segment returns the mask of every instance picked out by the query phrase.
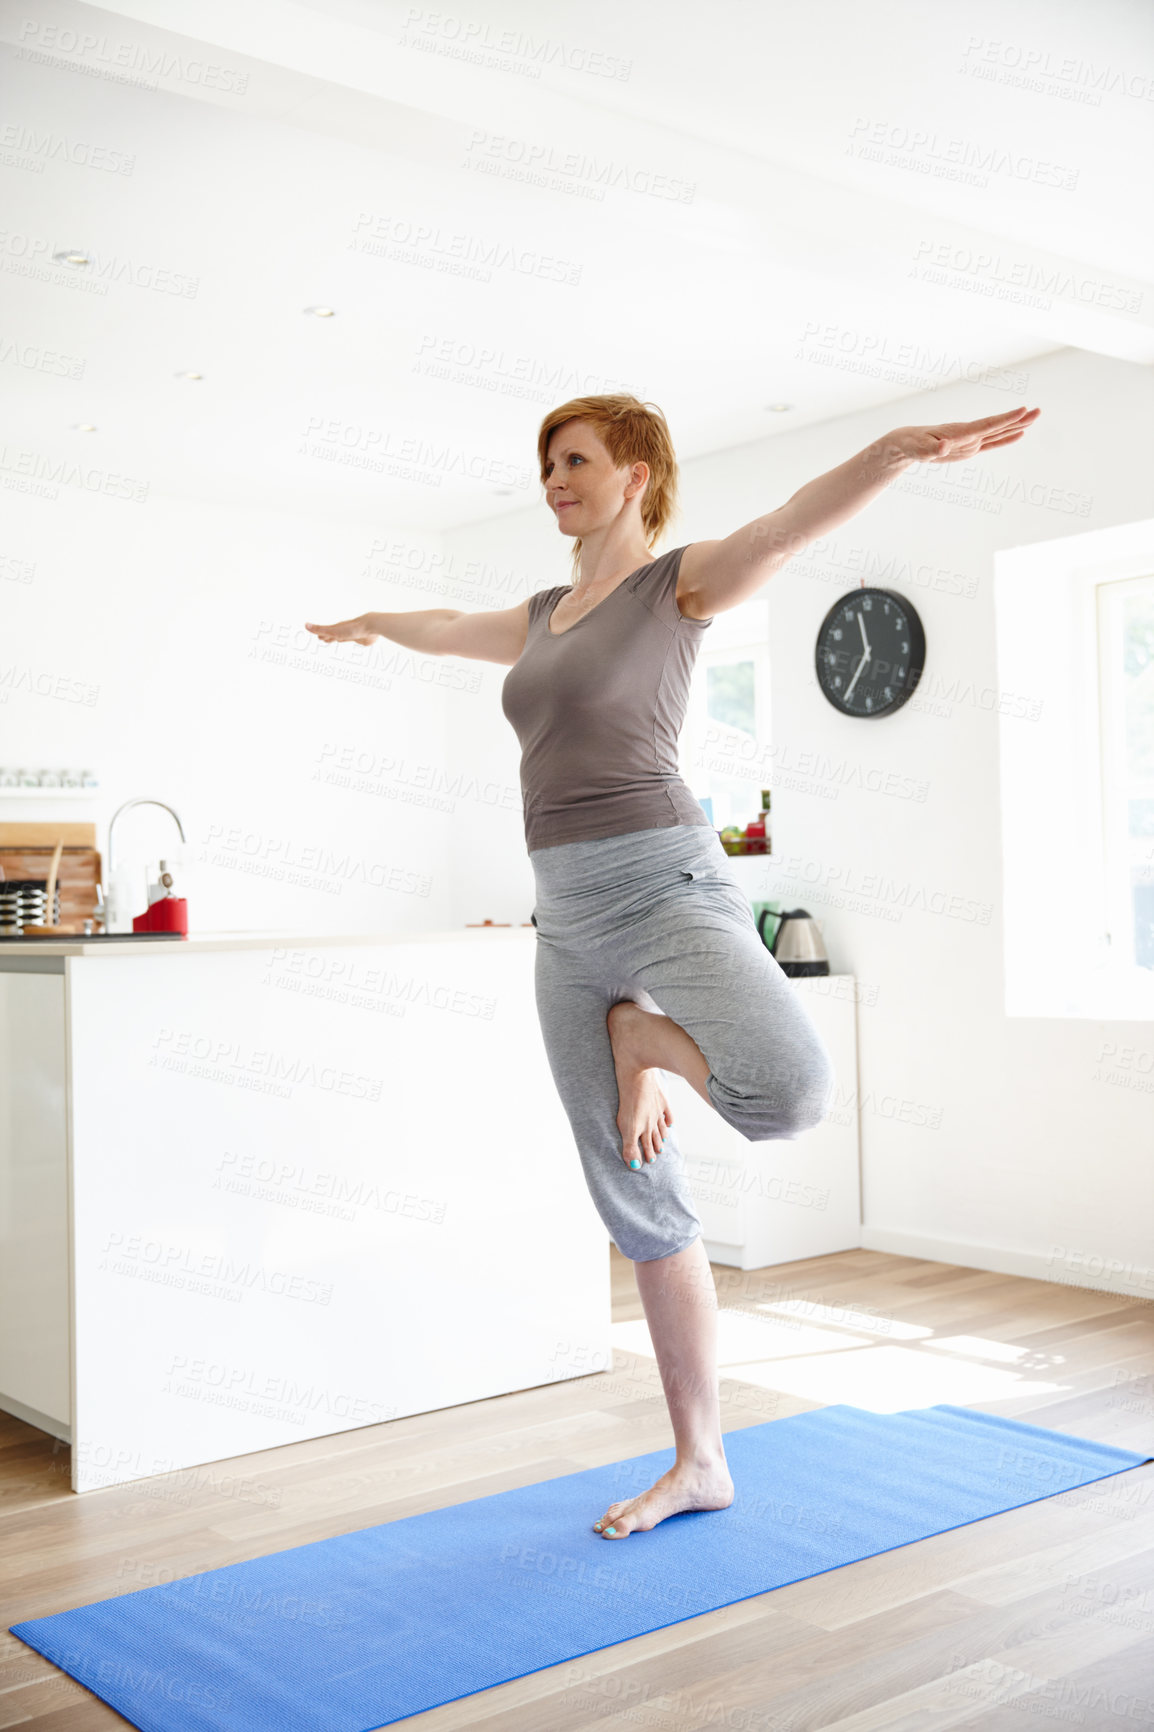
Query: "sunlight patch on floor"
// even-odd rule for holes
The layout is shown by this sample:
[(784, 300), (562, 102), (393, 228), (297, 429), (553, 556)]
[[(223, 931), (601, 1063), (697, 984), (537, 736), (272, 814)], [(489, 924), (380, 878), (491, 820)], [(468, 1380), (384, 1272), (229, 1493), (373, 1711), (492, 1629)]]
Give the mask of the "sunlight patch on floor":
[[(786, 1359), (796, 1355), (810, 1355), (838, 1351), (848, 1347), (867, 1347), (873, 1344), (868, 1337), (825, 1328), (810, 1327), (783, 1319), (757, 1317), (740, 1312), (723, 1310), (718, 1313), (718, 1349), (720, 1361)], [(611, 1325), (611, 1338), (614, 1348), (653, 1357), (653, 1348), (647, 1324), (643, 1318)]]
[(925, 1345), (971, 1358), (1009, 1364), (1018, 1363), (1033, 1350), (1020, 1345), (967, 1336), (953, 1336), (931, 1340)]
[(739, 1362), (724, 1360), (721, 1369), (724, 1376), (825, 1404), (849, 1404), (872, 1412), (887, 1413), (945, 1403), (961, 1406), (1028, 1395), (1033, 1398), (1061, 1391), (1066, 1386), (992, 1366), (927, 1354), (922, 1348), (873, 1345), (855, 1350), (817, 1357)]
[(845, 1310), (820, 1304), (816, 1301), (798, 1300), (765, 1302), (758, 1304), (757, 1309), (772, 1313), (781, 1313), (796, 1316), (803, 1316), (813, 1323), (830, 1324), (843, 1328), (860, 1329), (875, 1335), (883, 1335), (890, 1339), (921, 1339), (933, 1334), (932, 1328), (858, 1310)]
[[(1064, 1391), (1066, 1385), (1013, 1369), (1028, 1349), (979, 1337), (955, 1336), (919, 1340), (916, 1346), (901, 1346), (877, 1339), (891, 1319), (873, 1318), (870, 1326), (882, 1325), (877, 1334), (855, 1333), (819, 1321), (803, 1322), (801, 1317), (823, 1312), (832, 1318), (867, 1317), (866, 1313), (838, 1312), (800, 1302), (798, 1310), (780, 1318), (770, 1313), (784, 1307), (757, 1307), (762, 1314), (724, 1309), (718, 1311), (718, 1363), (722, 1377), (825, 1404), (848, 1404), (881, 1414), (945, 1403), (962, 1406), (1029, 1395), (1034, 1398)], [(614, 1324), (610, 1332), (614, 1349), (651, 1358), (655, 1355), (645, 1318)], [(900, 1324), (922, 1338), (932, 1336), (932, 1329)]]

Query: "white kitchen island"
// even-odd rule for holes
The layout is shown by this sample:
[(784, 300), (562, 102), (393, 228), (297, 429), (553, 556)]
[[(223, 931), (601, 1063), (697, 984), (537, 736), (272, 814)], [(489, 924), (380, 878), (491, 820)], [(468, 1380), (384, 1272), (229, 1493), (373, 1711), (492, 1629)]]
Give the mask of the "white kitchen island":
[(183, 939), (6, 941), (0, 948), (0, 1407), (72, 1444), (72, 1489), (84, 1492), (572, 1377), (610, 1362), (609, 1240), (586, 1192), (568, 1123), (552, 1083), (534, 1009), (532, 928), (355, 937), (214, 934)]

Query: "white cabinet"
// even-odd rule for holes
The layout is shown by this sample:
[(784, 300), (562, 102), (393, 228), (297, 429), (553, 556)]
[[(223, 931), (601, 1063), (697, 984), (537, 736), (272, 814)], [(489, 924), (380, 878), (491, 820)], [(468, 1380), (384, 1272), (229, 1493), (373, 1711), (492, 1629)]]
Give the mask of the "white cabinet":
[(65, 979), (63, 974), (0, 972), (0, 1386), (5, 1410), (63, 1439), (69, 1436), (69, 1284)]
[(518, 929), (395, 937), (306, 938), (4, 945), (0, 959), (0, 1407), (72, 1443), (73, 1490), (86, 1491), (582, 1375), (611, 1352), (608, 1241), (587, 1192), (547, 1064), (534, 1006), (534, 932)]
[(820, 1125), (793, 1139), (750, 1142), (728, 1124), (680, 1077), (667, 1074), (663, 1085), (675, 1116), (674, 1126), (703, 1229), (703, 1239), (711, 1262), (749, 1270), (859, 1247), (861, 1206), (856, 1047), (856, 981), (850, 974), (791, 981), (791, 988), (801, 995), (833, 1061), (837, 1082), (830, 1113)]

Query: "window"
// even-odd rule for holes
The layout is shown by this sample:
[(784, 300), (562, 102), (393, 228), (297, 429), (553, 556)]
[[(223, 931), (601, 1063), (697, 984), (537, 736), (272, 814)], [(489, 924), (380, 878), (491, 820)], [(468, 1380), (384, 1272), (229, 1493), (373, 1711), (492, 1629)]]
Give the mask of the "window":
[(715, 617), (699, 651), (680, 743), (681, 774), (699, 799), (709, 800), (713, 826), (717, 831), (730, 824), (743, 828), (761, 810), (761, 789), (771, 786), (768, 600), (759, 597)]
[(1124, 581), (1101, 583), (1097, 588), (1104, 917), (1111, 953), (1121, 961), (1154, 971), (1154, 575)]
[(1154, 518), (997, 551), (994, 555), (1005, 1005), (1010, 1015), (1146, 1022), (1154, 1014)]

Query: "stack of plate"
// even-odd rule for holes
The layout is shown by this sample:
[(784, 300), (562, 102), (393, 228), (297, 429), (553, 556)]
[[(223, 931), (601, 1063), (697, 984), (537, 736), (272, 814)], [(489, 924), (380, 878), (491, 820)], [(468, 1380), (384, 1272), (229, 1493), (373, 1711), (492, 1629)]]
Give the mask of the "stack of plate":
[(60, 893), (58, 884), (55, 892), (52, 919), (47, 919), (47, 879), (41, 879), (0, 881), (0, 936), (15, 936), (21, 932), (25, 924), (57, 924), (60, 918)]

